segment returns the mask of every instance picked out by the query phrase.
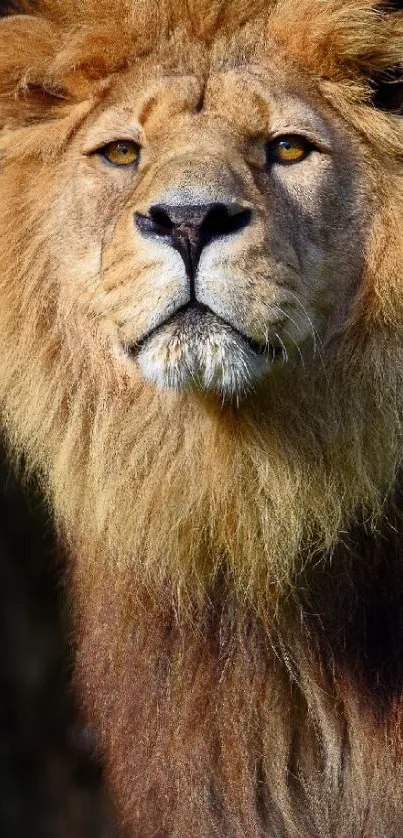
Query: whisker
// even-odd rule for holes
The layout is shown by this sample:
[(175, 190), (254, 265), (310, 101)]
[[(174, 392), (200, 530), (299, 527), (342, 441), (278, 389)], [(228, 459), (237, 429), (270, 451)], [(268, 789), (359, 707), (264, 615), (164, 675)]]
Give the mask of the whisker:
[[(283, 327), (283, 331), (288, 337), (297, 350), (298, 353), (301, 359), (302, 364), (305, 369), (305, 362), (299, 345), (295, 339), (285, 327)], [(300, 325), (276, 303), (276, 307), (280, 312), (286, 319), (291, 321), (298, 331), (302, 331)]]
[(310, 327), (311, 334), (313, 339), (313, 345), (314, 355), (318, 354), (325, 377), (327, 383), (330, 384), (327, 373), (323, 351), (324, 347), (323, 342), (312, 321), (304, 305), (297, 295), (289, 289), (287, 289), (289, 294), (294, 298), (302, 310), (304, 315), (305, 316)]
[(288, 361), (288, 354), (287, 349), (284, 343), (278, 333), (276, 331), (275, 335), (277, 339), (278, 340), (282, 351), (283, 361), (283, 367)]
[(283, 331), (287, 336), (296, 349), (300, 358), (302, 365), (304, 369), (306, 368), (305, 361), (302, 353), (301, 348), (295, 339), (290, 333), (287, 329), (283, 328)]
[(297, 294), (288, 289), (288, 293), (294, 298), (302, 310), (309, 324), (314, 342), (314, 352), (316, 352), (317, 346), (317, 342), (319, 345), (323, 350), (323, 344), (322, 340), (315, 327), (310, 317), (306, 308), (300, 299)]

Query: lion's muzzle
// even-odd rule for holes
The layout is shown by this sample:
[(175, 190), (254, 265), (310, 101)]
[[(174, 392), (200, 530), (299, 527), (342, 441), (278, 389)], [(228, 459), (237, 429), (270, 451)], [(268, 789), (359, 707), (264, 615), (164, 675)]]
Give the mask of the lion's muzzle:
[(151, 206), (147, 215), (136, 213), (135, 219), (137, 226), (144, 235), (161, 238), (179, 252), (183, 260), (189, 280), (193, 283), (202, 251), (213, 240), (227, 236), (242, 229), (248, 225), (251, 219), (252, 213), (250, 209), (246, 209), (235, 202), (226, 204), (217, 202), (190, 206), (186, 205), (167, 205), (163, 204)]

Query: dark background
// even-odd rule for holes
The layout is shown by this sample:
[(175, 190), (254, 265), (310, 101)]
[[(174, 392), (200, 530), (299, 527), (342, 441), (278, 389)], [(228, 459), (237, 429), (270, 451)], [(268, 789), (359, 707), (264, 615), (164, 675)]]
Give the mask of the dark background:
[(113, 831), (111, 808), (102, 787), (101, 769), (94, 755), (94, 738), (91, 728), (80, 719), (70, 685), (72, 666), (72, 645), (69, 626), (69, 607), (63, 584), (63, 561), (57, 553), (51, 525), (39, 500), (33, 493), (23, 492), (3, 457), (0, 469), (0, 838), (111, 838), (117, 834)]

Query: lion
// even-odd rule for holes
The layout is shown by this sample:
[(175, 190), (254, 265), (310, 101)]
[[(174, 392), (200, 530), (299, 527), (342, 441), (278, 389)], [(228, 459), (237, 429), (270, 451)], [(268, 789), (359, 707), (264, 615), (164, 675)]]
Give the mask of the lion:
[(126, 835), (219, 838), (395, 838), (403, 832), (402, 667), (402, 532), (400, 475), (403, 446), (403, 125), (400, 113), (403, 18), (398, 4), (355, 0), (117, 0), (42, 0), (14, 9), (0, 23), (0, 261), (0, 412), (12, 457), (41, 486), (67, 557), (76, 651), (76, 687), (85, 713), (95, 723), (108, 777)]

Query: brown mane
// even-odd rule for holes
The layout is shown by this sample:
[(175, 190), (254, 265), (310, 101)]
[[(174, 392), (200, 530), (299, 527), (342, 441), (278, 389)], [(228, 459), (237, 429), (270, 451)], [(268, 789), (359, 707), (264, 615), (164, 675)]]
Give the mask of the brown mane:
[[(108, 768), (131, 836), (216, 836), (393, 837), (403, 830), (401, 727), (401, 526), (398, 489), (403, 434), (402, 117), (372, 107), (373, 78), (402, 62), (403, 19), (368, 0), (280, 0), (276, 2), (168, 2), (56, 2), (48, 0), (0, 22), (1, 217), (0, 222), (0, 402), (2, 419), (15, 457), (40, 478), (71, 560), (78, 644), (77, 678), (89, 713), (97, 722)], [(290, 371), (240, 406), (163, 392), (141, 382), (133, 385), (111, 365), (106, 342), (86, 317), (86, 296), (61, 287), (52, 214), (45, 215), (42, 174), (46, 165), (51, 186), (60, 155), (89, 112), (101, 107), (106, 91), (142, 57), (168, 52), (175, 66), (182, 61), (200, 65), (212, 49), (225, 62), (226, 48), (243, 26), (251, 59), (263, 38), (272, 40), (282, 59), (306, 75), (336, 115), (358, 135), (372, 198), (368, 224), (362, 232), (363, 274), (352, 305), (333, 342), (318, 348), (314, 367)]]

